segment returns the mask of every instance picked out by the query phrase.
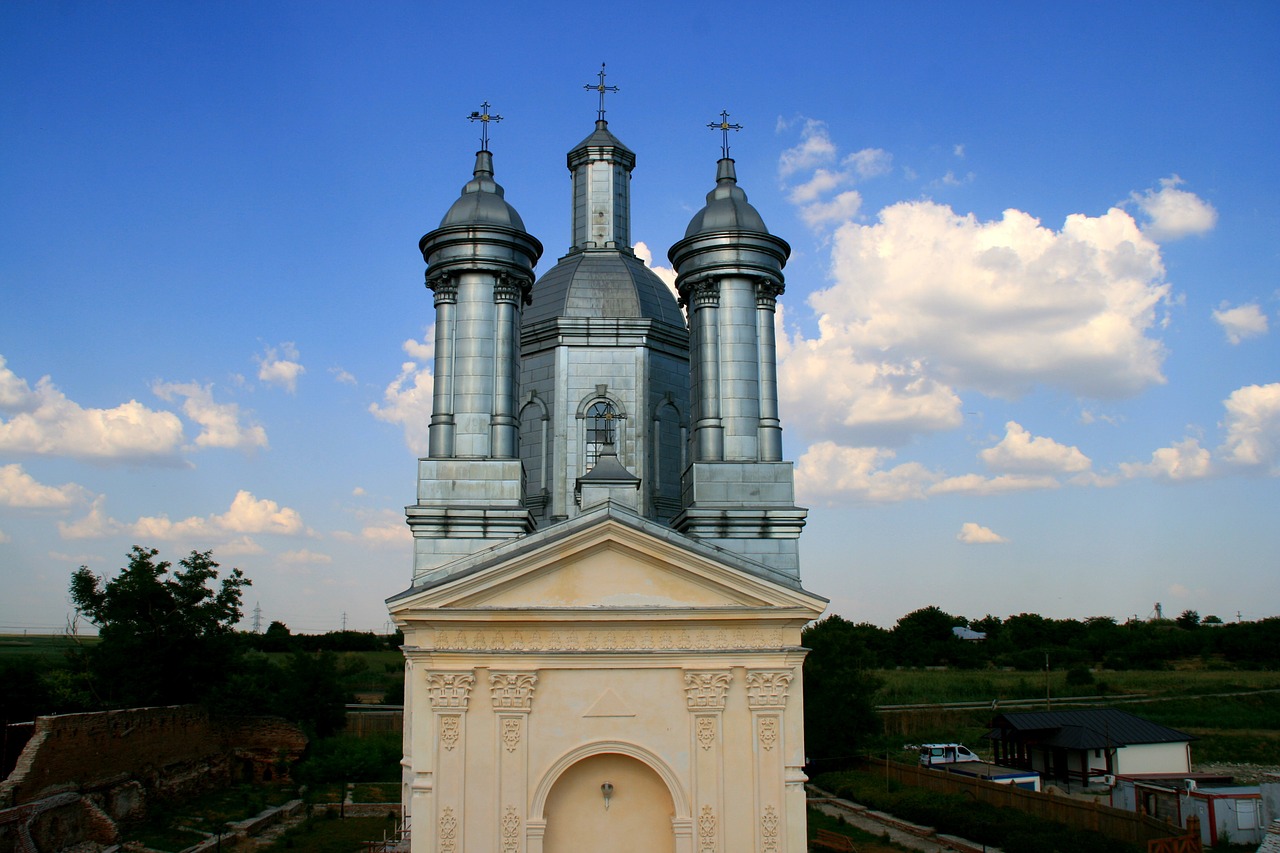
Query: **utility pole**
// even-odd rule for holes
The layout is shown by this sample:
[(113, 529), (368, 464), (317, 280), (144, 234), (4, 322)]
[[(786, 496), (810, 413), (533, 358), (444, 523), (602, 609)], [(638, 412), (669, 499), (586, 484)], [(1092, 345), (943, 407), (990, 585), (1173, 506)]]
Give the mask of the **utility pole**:
[(261, 633), (261, 613), (260, 602), (255, 602), (255, 607), (253, 613), (252, 631), (256, 634)]
[(341, 617), (341, 629), (344, 633), (347, 629), (347, 615), (346, 611), (343, 611)]
[(1046, 690), (1046, 711), (1051, 711), (1051, 690), (1049, 654), (1046, 651), (1045, 658)]

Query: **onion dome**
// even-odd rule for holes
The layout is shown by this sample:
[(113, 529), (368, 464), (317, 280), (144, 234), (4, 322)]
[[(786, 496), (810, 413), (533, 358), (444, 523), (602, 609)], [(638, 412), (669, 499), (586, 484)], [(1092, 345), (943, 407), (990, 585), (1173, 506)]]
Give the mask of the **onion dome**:
[(496, 269), (519, 274), (520, 279), (531, 279), (533, 266), (542, 254), (541, 242), (527, 233), (519, 213), (504, 199), (504, 189), (493, 179), (493, 160), (491, 151), (482, 150), (477, 153), (473, 177), (462, 189), (461, 194), (443, 218), (440, 227), (421, 238), (420, 248), (428, 266), (427, 277), (430, 282), (441, 274), (464, 269)]
[(678, 273), (676, 287), (683, 301), (687, 301), (687, 291), (692, 282), (706, 275), (718, 276), (735, 275), (770, 279), (781, 289), (783, 281), (781, 270), (790, 254), (790, 246), (783, 240), (770, 234), (757, 210), (748, 202), (746, 193), (738, 186), (733, 159), (725, 158), (718, 161), (716, 187), (706, 195), (706, 205), (692, 219), (683, 239), (670, 248), (668, 256)]
[(539, 279), (533, 304), (524, 310), (525, 326), (559, 317), (597, 318), (636, 318), (650, 319), (683, 328), (684, 318), (669, 287), (639, 259), (629, 252), (613, 251), (587, 251), (570, 253)]

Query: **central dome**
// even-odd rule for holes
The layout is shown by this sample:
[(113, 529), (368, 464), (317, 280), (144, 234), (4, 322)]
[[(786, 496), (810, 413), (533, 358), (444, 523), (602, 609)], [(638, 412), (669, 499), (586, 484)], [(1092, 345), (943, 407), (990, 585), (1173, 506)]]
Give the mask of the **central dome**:
[(685, 320), (672, 292), (662, 280), (632, 254), (614, 250), (575, 252), (563, 258), (533, 286), (533, 303), (523, 311), (523, 325), (528, 325), (561, 317), (590, 318), (629, 318), (650, 319), (684, 328)]

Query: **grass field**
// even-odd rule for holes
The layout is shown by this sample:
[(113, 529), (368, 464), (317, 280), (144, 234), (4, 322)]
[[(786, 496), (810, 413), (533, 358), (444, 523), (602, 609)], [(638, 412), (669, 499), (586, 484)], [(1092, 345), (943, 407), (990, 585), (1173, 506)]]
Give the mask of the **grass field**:
[(64, 660), (67, 653), (80, 645), (92, 645), (98, 641), (97, 636), (81, 636), (73, 637), (62, 635), (0, 635), (0, 661), (7, 658), (18, 659), (32, 659), (55, 664), (59, 664)]

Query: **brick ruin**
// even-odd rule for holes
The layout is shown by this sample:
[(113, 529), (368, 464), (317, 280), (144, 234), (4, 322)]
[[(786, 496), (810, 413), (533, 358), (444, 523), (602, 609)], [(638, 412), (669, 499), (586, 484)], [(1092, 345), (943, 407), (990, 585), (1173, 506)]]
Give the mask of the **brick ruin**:
[[(290, 767), (301, 758), (308, 740), (298, 727), (279, 718), (213, 719), (197, 706), (172, 706), (40, 717), (24, 731), (31, 733), (9, 776), (0, 785), (0, 853), (56, 850), (85, 840), (109, 845), (119, 839), (118, 823), (143, 818), (148, 801), (177, 799), (234, 782), (287, 780)], [(10, 736), (25, 734), (17, 725)]]

